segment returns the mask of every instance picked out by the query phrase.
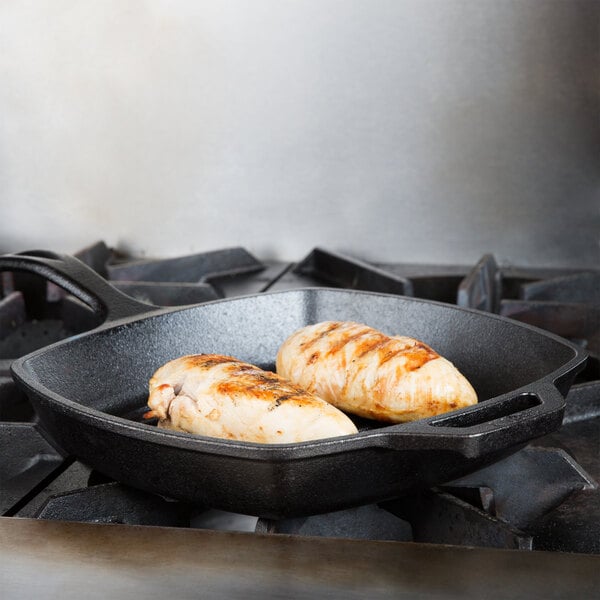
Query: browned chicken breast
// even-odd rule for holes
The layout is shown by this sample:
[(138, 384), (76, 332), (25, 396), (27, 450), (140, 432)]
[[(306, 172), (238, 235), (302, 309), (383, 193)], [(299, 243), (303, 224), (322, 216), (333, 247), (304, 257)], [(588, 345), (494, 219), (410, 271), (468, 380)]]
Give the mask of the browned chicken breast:
[(355, 425), (346, 415), (324, 400), (287, 381), (280, 376), (229, 356), (202, 354), (181, 357), (167, 363), (156, 371), (149, 383), (148, 418), (158, 417), (160, 427), (209, 436), (261, 443), (290, 443), (357, 433)]
[(411, 421), (439, 414), (477, 403), (477, 396), (469, 382), (452, 364), (422, 342), (408, 337), (390, 337), (365, 325), (352, 322), (328, 321), (305, 327), (291, 335), (283, 344), (278, 352), (276, 366), (278, 374), (347, 412), (369, 418), (391, 422)]

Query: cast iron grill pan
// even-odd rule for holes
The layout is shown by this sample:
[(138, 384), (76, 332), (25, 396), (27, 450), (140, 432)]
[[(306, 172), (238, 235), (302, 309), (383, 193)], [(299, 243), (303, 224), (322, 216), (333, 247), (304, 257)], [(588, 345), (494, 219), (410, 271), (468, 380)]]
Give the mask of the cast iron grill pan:
[[(531, 440), (560, 428), (564, 409), (564, 397), (586, 358), (583, 351), (569, 342), (535, 328), (497, 316), (444, 304), (392, 295), (322, 288), (304, 289), (222, 300), (189, 307), (166, 308), (150, 307), (124, 295), (75, 258), (41, 251), (0, 257), (0, 269), (33, 271), (62, 286), (106, 318), (102, 326), (35, 352), (12, 363), (13, 377), (29, 396), (50, 436), (66, 451), (114, 479), (160, 495), (230, 511), (272, 518), (317, 514), (393, 498), (415, 490), (455, 479), (517, 451)], [(189, 353), (224, 353), (272, 370), (278, 347), (298, 327), (328, 319), (361, 321), (387, 333), (412, 336), (423, 340), (454, 363), (471, 381), (481, 399), (478, 405), (409, 424), (390, 425), (364, 421), (358, 434), (297, 444), (264, 445), (211, 438), (158, 429), (135, 419), (145, 405), (148, 381), (154, 371), (168, 360)]]

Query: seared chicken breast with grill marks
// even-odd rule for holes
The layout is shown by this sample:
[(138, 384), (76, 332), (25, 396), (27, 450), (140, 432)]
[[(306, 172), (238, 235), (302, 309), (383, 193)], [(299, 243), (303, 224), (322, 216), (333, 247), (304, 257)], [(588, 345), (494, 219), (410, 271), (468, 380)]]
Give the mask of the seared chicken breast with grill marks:
[(158, 417), (160, 427), (220, 438), (263, 443), (292, 443), (357, 433), (357, 429), (349, 417), (327, 402), (277, 375), (231, 357), (213, 354), (182, 356), (167, 363), (156, 371), (150, 381), (147, 418)]
[(448, 361), (424, 343), (409, 337), (391, 337), (367, 326), (352, 322), (327, 321), (304, 327), (290, 336), (279, 349), (276, 364), (278, 374), (345, 411), (368, 418), (391, 422), (411, 421), (436, 415), (477, 403), (476, 393), (465, 377)]

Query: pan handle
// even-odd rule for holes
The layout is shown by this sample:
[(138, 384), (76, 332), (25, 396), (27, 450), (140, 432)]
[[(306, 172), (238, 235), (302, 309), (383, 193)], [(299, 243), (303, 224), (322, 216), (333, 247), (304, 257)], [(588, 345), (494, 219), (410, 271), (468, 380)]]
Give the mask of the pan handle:
[(393, 431), (388, 439), (389, 445), (397, 449), (405, 449), (412, 448), (455, 451), (467, 457), (478, 457), (522, 444), (556, 430), (561, 426), (565, 405), (565, 398), (554, 384), (548, 381), (539, 381), (532, 385), (533, 391), (527, 389), (504, 395), (452, 413), (393, 427)]
[(107, 323), (123, 318), (151, 313), (161, 309), (159, 307), (137, 301), (118, 290), (92, 269), (82, 262), (74, 257), (43, 250), (34, 250), (16, 254), (0, 255), (0, 271), (22, 271), (36, 274), (58, 285), (86, 304)]

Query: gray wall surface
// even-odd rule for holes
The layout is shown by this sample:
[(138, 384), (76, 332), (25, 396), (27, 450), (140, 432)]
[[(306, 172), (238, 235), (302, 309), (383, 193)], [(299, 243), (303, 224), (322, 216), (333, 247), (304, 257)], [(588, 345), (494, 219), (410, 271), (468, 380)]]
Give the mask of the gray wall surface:
[(189, 0), (104, 1), (56, 0), (43, 2), (13, 1), (0, 3), (0, 252), (39, 247), (71, 252), (98, 239), (139, 255), (170, 256), (242, 244), (261, 258), (300, 259), (316, 244), (376, 261), (472, 263), (484, 252), (493, 252), (501, 263), (542, 266), (598, 266), (600, 230), (599, 164), (600, 154), (600, 3), (593, 0)]

